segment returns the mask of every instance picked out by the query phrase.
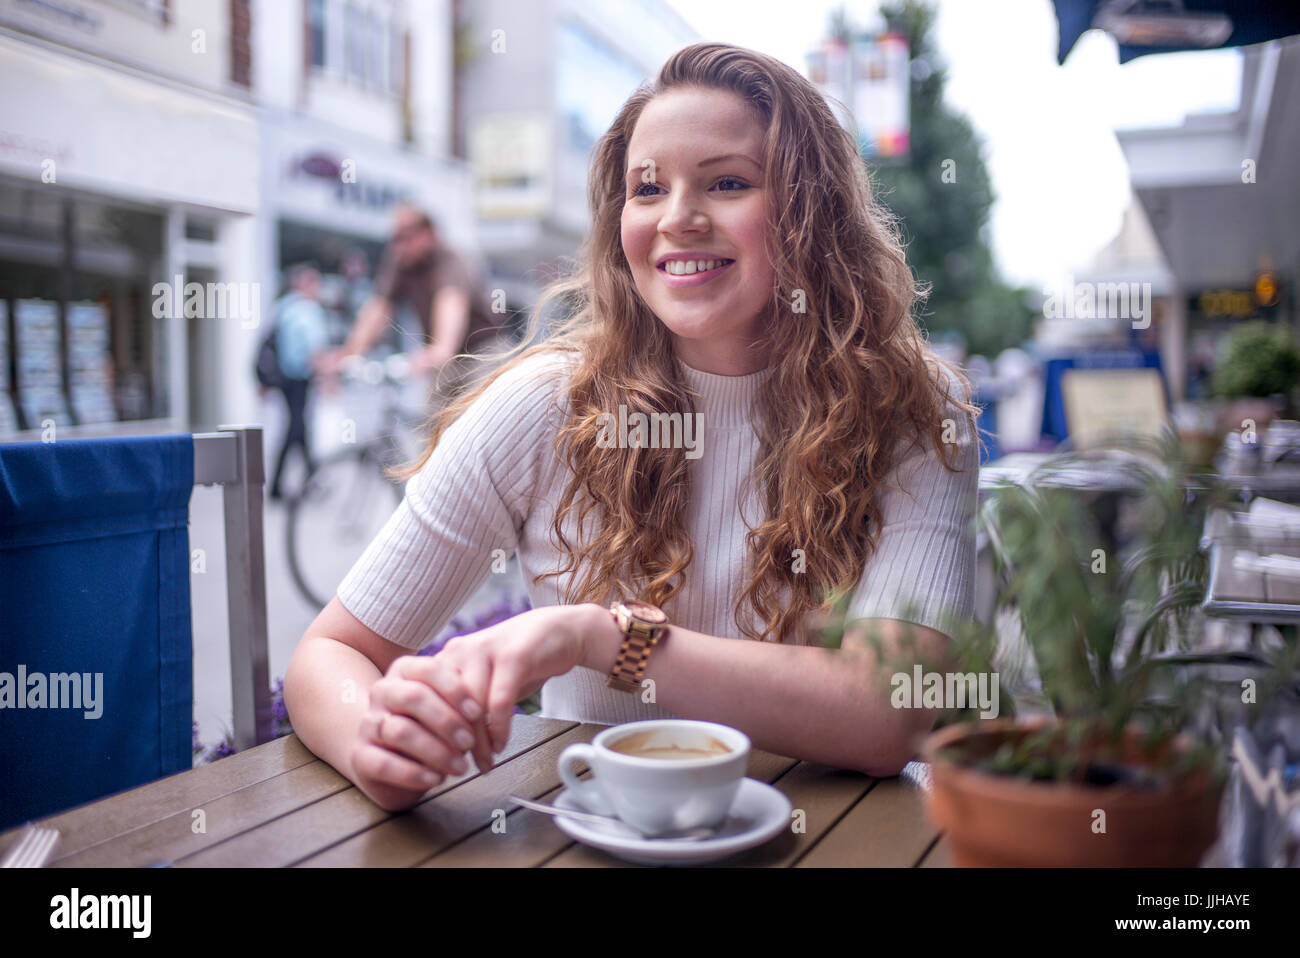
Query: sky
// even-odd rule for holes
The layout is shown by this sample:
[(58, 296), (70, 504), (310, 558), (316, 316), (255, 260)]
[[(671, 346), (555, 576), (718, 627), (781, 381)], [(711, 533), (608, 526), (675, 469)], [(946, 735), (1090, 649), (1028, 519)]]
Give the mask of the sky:
[[(1039, 288), (1060, 283), (1075, 271), (1083, 271), (1096, 253), (1115, 236), (1130, 198), (1127, 167), (1113, 131), (1132, 127), (1177, 125), (1187, 113), (1228, 111), (1236, 107), (1240, 84), (1240, 53), (1236, 50), (1150, 55), (1120, 67), (1114, 41), (1101, 31), (1089, 31), (1079, 40), (1064, 66), (1057, 66), (1057, 25), (1051, 0), (930, 0), (938, 11), (935, 41), (948, 66), (947, 102), (968, 116), (985, 141), (985, 157), (997, 197), (991, 220), (991, 239), (1000, 273), (1012, 284)], [(806, 54), (822, 40), (832, 11), (843, 6), (855, 25), (878, 23), (873, 0), (724, 0), (667, 0), (704, 37), (750, 47), (779, 58), (807, 75)]]

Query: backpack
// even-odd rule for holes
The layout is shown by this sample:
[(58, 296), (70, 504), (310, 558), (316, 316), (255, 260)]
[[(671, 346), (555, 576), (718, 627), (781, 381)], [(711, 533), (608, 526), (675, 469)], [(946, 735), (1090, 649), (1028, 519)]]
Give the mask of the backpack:
[(286, 384), (286, 378), (280, 365), (278, 354), (278, 323), (273, 323), (271, 329), (262, 340), (259, 346), (256, 360), (255, 373), (259, 384), (266, 388), (281, 388)]

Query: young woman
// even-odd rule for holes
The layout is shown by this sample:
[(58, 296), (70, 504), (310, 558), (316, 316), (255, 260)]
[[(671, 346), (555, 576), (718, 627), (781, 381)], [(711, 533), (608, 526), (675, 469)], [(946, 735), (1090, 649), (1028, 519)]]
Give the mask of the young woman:
[[(544, 343), (515, 352), (501, 368), (443, 412), (422, 459), (411, 467), (404, 501), (302, 639), (287, 672), (286, 700), (298, 737), (386, 809), (407, 808), (448, 775), (486, 768), (505, 746), (514, 704), (541, 688), (543, 715), (605, 724), (676, 715), (739, 727), (763, 750), (877, 775), (896, 775), (934, 716), (890, 707), (889, 682), (869, 652), (868, 627), (896, 650), (910, 628), (919, 656), (942, 657), (945, 616), (972, 612), (978, 444), (966, 381), (931, 354), (911, 315), (918, 293), (890, 219), (873, 198), (857, 147), (807, 80), (769, 56), (707, 42), (682, 49), (665, 64), (654, 84), (632, 95), (596, 148), (588, 189), (594, 223), (577, 274), (549, 292), (577, 309)], [(512, 552), (519, 555), (533, 610), (451, 642), (434, 657), (413, 656)], [(842, 595), (856, 624), (839, 651), (812, 642), (812, 617)], [(609, 606), (631, 601), (625, 610), (662, 634), (639, 677), (633, 676), (636, 624)]]

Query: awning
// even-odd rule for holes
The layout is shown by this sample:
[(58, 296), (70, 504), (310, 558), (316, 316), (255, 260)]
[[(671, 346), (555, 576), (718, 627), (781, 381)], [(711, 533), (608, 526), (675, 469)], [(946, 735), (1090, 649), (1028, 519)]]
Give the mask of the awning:
[[(1250, 45), (1300, 33), (1300, 9), (1275, 0), (1103, 0), (1053, 0), (1059, 27), (1058, 63), (1063, 63), (1080, 36), (1090, 28), (1103, 28), (1117, 37), (1121, 64), (1148, 54)], [(1160, 45), (1142, 45), (1124, 41), (1126, 37), (1145, 37), (1154, 23), (1168, 42)], [(1196, 34), (1216, 39), (1207, 45), (1190, 39)], [(1226, 39), (1216, 40), (1220, 33), (1226, 34)]]

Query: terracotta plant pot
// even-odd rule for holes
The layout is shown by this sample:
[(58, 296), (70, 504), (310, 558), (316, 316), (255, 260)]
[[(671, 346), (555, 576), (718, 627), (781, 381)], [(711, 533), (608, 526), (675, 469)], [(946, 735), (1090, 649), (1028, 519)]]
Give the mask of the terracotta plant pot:
[(1243, 397), (1234, 399), (1227, 403), (1220, 414), (1220, 432), (1232, 431), (1241, 432), (1247, 420), (1252, 420), (1257, 435), (1261, 435), (1273, 419), (1277, 416), (1278, 404), (1275, 400), (1267, 398)]
[[(1194, 773), (1173, 786), (1093, 785), (1022, 780), (964, 766), (938, 754), (940, 750), (959, 743), (982, 754), (992, 754), (1002, 742), (1015, 739), (1045, 724), (1041, 721), (1004, 719), (945, 727), (926, 738), (921, 755), (932, 766), (933, 784), (927, 803), (930, 816), (946, 834), (955, 864), (966, 867), (1195, 867), (1215, 838), (1222, 783), (1209, 771)], [(1124, 763), (1141, 764), (1153, 757), (1144, 751), (1136, 731), (1127, 742)]]

